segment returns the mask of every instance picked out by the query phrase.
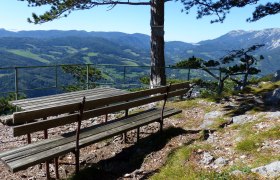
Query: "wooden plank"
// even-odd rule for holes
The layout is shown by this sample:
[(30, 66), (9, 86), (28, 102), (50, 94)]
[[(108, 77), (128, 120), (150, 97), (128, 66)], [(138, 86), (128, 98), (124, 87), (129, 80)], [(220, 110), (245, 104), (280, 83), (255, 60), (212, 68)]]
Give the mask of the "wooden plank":
[(84, 97), (85, 96), (87, 97), (104, 95), (105, 94), (118, 93), (118, 92), (123, 94), (123, 93), (127, 92), (126, 91), (111, 89), (104, 89), (106, 90), (99, 89), (98, 91), (94, 91), (90, 92), (77, 94), (73, 95), (66, 96), (62, 95), (58, 97), (54, 98), (49, 98), (41, 99), (41, 100), (39, 99), (35, 101), (33, 100), (34, 101), (27, 100), (26, 102), (19, 104), (17, 104), (17, 106), (25, 110), (31, 106), (42, 105), (40, 106), (47, 105), (53, 103), (60, 103), (64, 101), (71, 100), (79, 100), (79, 99)]
[(93, 93), (98, 92), (104, 90), (110, 89), (111, 90), (120, 90), (118, 89), (109, 87), (106, 87), (102, 88), (98, 88), (86, 90), (71, 92), (65, 93), (54, 95), (45, 96), (33, 98), (23, 99), (22, 100), (10, 101), (11, 104), (17, 105), (22, 103), (31, 102), (41, 101), (44, 100), (56, 98), (63, 97), (73, 96), (78, 95), (82, 93)]
[(15, 149), (8, 150), (0, 153), (0, 159), (6, 156), (8, 156), (19, 152), (23, 152), (23, 151), (32, 149), (42, 145), (47, 145), (45, 144), (50, 143), (59, 139), (66, 138), (61, 136), (58, 136), (54, 137), (55, 138), (45, 140), (30, 144), (15, 148)]
[(120, 104), (115, 104), (108, 106), (95, 109), (87, 111), (85, 111), (83, 115), (83, 119), (88, 119), (92, 117), (100, 116), (100, 115), (112, 113), (117, 112), (123, 110), (130, 109), (130, 108), (139, 106), (154, 102), (156, 102), (164, 99), (165, 95), (163, 94), (159, 94), (161, 95), (157, 95), (149, 97), (138, 99), (127, 102), (119, 103)]
[[(83, 99), (83, 97), (78, 97), (74, 98), (66, 99), (59, 101), (55, 101), (42, 104), (31, 105), (22, 107), (22, 109), (27, 111), (30, 110), (43, 109), (45, 107), (58, 107), (69, 104), (72, 104), (76, 102), (81, 102), (81, 99)], [(109, 97), (112, 96), (127, 94), (129, 93), (127, 92), (123, 92), (121, 91), (117, 92), (113, 91), (115, 92), (108, 91), (110, 92), (105, 92), (108, 94), (103, 93), (91, 95), (86, 96), (86, 99), (87, 101), (92, 100)]]
[(13, 124), (17, 124), (29, 122), (33, 121), (36, 119), (52, 116), (50, 115), (55, 115), (72, 112), (78, 111), (80, 106), (80, 103), (75, 103), (73, 104), (69, 104), (58, 107), (50, 107), (34, 110), (27, 111), (21, 112), (17, 112), (13, 114)]
[(179, 90), (171, 92), (168, 94), (168, 98), (174, 97), (177, 96), (183, 95), (189, 92), (190, 89), (181, 89), (183, 90)]
[(74, 113), (76, 114), (66, 115), (62, 117), (58, 117), (53, 119), (45, 120), (40, 121), (16, 126), (13, 127), (13, 136), (15, 137), (23, 135), (30, 133), (32, 133), (46, 129), (50, 129), (51, 128), (60, 126), (76, 122), (79, 116), (78, 113)]
[(166, 87), (160, 87), (158, 88), (157, 88), (145, 90), (134, 92), (124, 95), (120, 95), (106, 98), (102, 98), (95, 100), (91, 101), (87, 101), (87, 102), (85, 105), (85, 110), (92, 109), (99, 107), (105, 104), (112, 104), (127, 101), (132, 101), (130, 100), (146, 97), (153, 95), (155, 95), (161, 93), (165, 93), (166, 91)]
[[(67, 153), (70, 152), (75, 149), (75, 144), (76, 143), (73, 142), (66, 144), (54, 148), (47, 151), (41, 152), (32, 156), (29, 156), (19, 160), (13, 161), (9, 163), (8, 164), (8, 165), (13, 173), (14, 172), (24, 169), (28, 167), (53, 158)], [(81, 147), (87, 146), (88, 145), (102, 140), (116, 135), (135, 128), (139, 126), (141, 126), (151, 123), (149, 122), (157, 121), (160, 117), (159, 115), (157, 118), (153, 117), (149, 118), (146, 118), (142, 121), (138, 121), (124, 125), (120, 127), (114, 128), (109, 131), (104, 131), (101, 133), (81, 139)], [(179, 111), (173, 111), (173, 114), (169, 114), (170, 116), (181, 112)]]
[(172, 91), (177, 91), (175, 90), (181, 89), (190, 88), (190, 83), (189, 82), (186, 82), (182, 83), (172, 84), (169, 89), (170, 93)]

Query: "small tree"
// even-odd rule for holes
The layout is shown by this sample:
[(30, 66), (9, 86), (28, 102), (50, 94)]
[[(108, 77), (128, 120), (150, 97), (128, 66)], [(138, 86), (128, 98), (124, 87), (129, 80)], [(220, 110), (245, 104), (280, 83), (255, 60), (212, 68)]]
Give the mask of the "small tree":
[[(206, 72), (218, 81), (218, 94), (221, 94), (223, 90), (225, 80), (229, 78), (238, 84), (239, 88), (242, 89), (247, 85), (248, 81), (248, 76), (250, 75), (257, 74), (261, 71), (255, 67), (258, 61), (263, 59), (262, 55), (258, 58), (251, 54), (254, 51), (265, 45), (254, 45), (246, 49), (232, 50), (228, 54), (221, 58), (217, 61), (213, 60), (206, 61), (199, 58), (194, 57), (194, 56), (186, 60), (181, 61), (176, 64), (175, 63), (175, 67), (179, 67), (190, 68), (200, 69)], [(219, 68), (221, 75), (214, 74), (209, 68), (214, 67)], [(243, 75), (242, 81), (235, 77), (238, 75)]]
[[(79, 65), (72, 66), (72, 65), (70, 66), (62, 66), (62, 70), (66, 73), (71, 74), (74, 79), (80, 84), (78, 85), (71, 85), (65, 88), (66, 91), (75, 91), (84, 89), (88, 88), (92, 88), (96, 87), (96, 83), (97, 81), (102, 79), (102, 75), (101, 71), (96, 68), (90, 66), (87, 73), (87, 69), (83, 66)], [(87, 84), (87, 75), (88, 77), (89, 84)]]

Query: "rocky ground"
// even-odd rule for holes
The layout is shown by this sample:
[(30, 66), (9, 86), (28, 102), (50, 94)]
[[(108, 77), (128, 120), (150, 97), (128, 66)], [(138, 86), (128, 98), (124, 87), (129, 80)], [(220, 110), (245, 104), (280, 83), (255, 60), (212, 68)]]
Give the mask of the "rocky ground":
[[(85, 148), (81, 150), (81, 160), (82, 170), (80, 174), (72, 178), (76, 179), (142, 179), (162, 177), (164, 179), (173, 179), (165, 174), (163, 167), (168, 168), (169, 155), (174, 153), (181, 148), (191, 148), (190, 155), (183, 161), (177, 162), (183, 167), (191, 164), (195, 171), (203, 171), (212, 172), (220, 174), (226, 173), (228, 178), (237, 179), (276, 179), (280, 177), (280, 111), (274, 107), (267, 108), (257, 99), (253, 96), (237, 96), (232, 98), (224, 100), (218, 103), (200, 99), (196, 99), (178, 102), (172, 102), (167, 105), (183, 109), (183, 113), (165, 120), (164, 132), (162, 134), (158, 133), (158, 124), (153, 124), (141, 128), (141, 140), (136, 144), (136, 132), (132, 131), (128, 133), (127, 143), (124, 143), (122, 136), (118, 136)], [(44, 164), (37, 165), (26, 170), (13, 174), (8, 171), (1, 162), (0, 165), (0, 179), (45, 179)], [(26, 141), (26, 137), (13, 138), (9, 127), (0, 123), (0, 151), (4, 151), (10, 149), (23, 145)], [(69, 154), (59, 158), (60, 169), (59, 170), (61, 178), (68, 178), (73, 176), (74, 172), (74, 154)], [(54, 136), (61, 132), (74, 130), (75, 125), (70, 125), (59, 129), (57, 128), (50, 131), (51, 136)], [(94, 123), (99, 123), (104, 119), (100, 118), (96, 118), (83, 122), (84, 126), (88, 126)], [(34, 142), (43, 137), (43, 133), (37, 133), (31, 136)], [(54, 169), (51, 164), (51, 174), (54, 178)], [(114, 119), (115, 115), (111, 115), (110, 119)]]

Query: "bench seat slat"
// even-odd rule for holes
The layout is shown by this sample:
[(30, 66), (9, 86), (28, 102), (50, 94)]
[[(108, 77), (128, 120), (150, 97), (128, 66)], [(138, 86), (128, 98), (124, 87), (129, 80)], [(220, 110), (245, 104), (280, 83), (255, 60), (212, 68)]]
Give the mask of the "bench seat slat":
[[(96, 132), (97, 129), (89, 129), (81, 133), (80, 146), (83, 147), (87, 146), (91, 144), (99, 141), (116, 135), (126, 131), (131, 130), (136, 128), (159, 120), (160, 118), (160, 113), (161, 109), (155, 109), (155, 110), (144, 113), (138, 116), (133, 116), (121, 121), (117, 121), (118, 124), (116, 128), (114, 123), (107, 125), (100, 126), (99, 130), (100, 131)], [(24, 169), (28, 167), (45, 161), (51, 158), (73, 151), (75, 148), (75, 141), (71, 141), (65, 144), (65, 139), (58, 139), (57, 147), (54, 147), (47, 150), (40, 151), (40, 149), (34, 154), (30, 153), (30, 151), (25, 151), (27, 156), (23, 156), (21, 153), (21, 159), (14, 158), (14, 161), (10, 161), (6, 162), (4, 156), (0, 159), (5, 162), (12, 172), (15, 172)], [(170, 109), (166, 109), (165, 114), (164, 112), (164, 117), (168, 117), (181, 112), (181, 110)], [(68, 137), (69, 140), (73, 137)], [(43, 147), (45, 145), (40, 145)], [(52, 144), (56, 142), (52, 142)], [(45, 147), (49, 147), (49, 145)], [(1, 158), (1, 153), (0, 156)]]

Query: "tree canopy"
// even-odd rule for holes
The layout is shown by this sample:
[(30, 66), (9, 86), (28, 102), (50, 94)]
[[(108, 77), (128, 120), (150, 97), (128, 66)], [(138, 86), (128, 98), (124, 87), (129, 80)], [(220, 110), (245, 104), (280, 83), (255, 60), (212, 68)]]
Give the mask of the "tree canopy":
[(197, 9), (197, 18), (201, 18), (205, 16), (210, 16), (215, 15), (218, 17), (210, 22), (212, 23), (217, 22), (222, 22), (225, 20), (226, 16), (230, 11), (233, 8), (241, 8), (246, 6), (247, 5), (256, 5), (254, 12), (252, 13), (252, 17), (248, 18), (247, 19), (248, 22), (253, 22), (258, 20), (268, 15), (272, 15), (276, 14), (280, 12), (280, 2), (268, 2), (265, 4), (260, 4), (260, 0), (220, 0), (216, 1), (210, 0), (177, 0), (175, 1), (180, 1), (184, 4), (184, 8), (182, 11), (189, 13), (191, 8), (195, 7), (196, 5)]
[[(261, 0), (173, 0), (176, 1), (180, 1), (184, 7), (183, 12), (189, 13), (192, 8), (197, 7), (197, 18), (201, 18), (205, 16), (217, 16), (217, 18), (211, 21), (211, 23), (218, 22), (223, 22), (228, 14), (232, 8), (240, 8), (244, 7), (248, 5), (256, 5), (255, 9), (251, 17), (246, 20), (249, 22), (253, 22), (258, 20), (269, 15), (279, 14), (280, 10), (280, 2), (276, 2), (270, 1), (265, 4), (261, 4)], [(62, 17), (66, 17), (72, 12), (78, 10), (84, 10), (103, 5), (107, 5), (110, 9), (118, 5), (151, 5), (151, 2), (148, 0), (18, 0), (21, 1), (27, 1), (30, 6), (35, 7), (47, 5), (51, 5), (50, 10), (41, 15), (33, 13), (32, 18), (28, 18), (28, 21), (33, 23), (38, 24), (50, 21)], [(163, 0), (166, 2), (171, 0)]]

